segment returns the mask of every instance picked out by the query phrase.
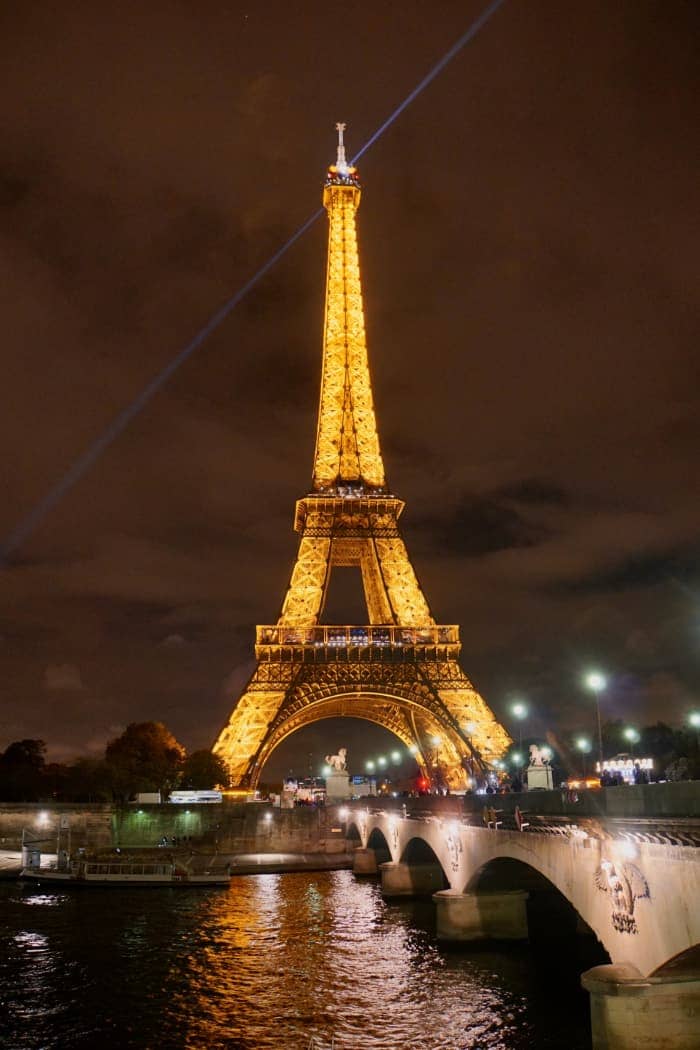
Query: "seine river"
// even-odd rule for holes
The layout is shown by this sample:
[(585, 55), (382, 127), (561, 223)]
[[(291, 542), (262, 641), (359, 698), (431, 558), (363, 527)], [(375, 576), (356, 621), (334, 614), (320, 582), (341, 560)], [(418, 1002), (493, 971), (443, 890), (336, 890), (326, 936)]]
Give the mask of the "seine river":
[(236, 877), (228, 889), (98, 889), (65, 893), (12, 882), (0, 883), (0, 1046), (13, 1050), (159, 1048), (250, 1050), (307, 1050), (311, 1035), (326, 1050), (334, 1037), (336, 1050), (589, 1050), (588, 1001), (578, 989), (576, 967), (562, 967), (563, 947), (534, 954), (530, 948), (443, 950), (434, 938), (432, 903), (384, 903), (376, 883), (356, 880), (349, 871), (334, 872)]

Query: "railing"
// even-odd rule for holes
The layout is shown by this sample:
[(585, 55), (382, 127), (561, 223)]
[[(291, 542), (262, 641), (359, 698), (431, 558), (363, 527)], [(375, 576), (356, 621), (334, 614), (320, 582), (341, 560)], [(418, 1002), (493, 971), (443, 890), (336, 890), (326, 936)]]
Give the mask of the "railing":
[[(473, 827), (482, 827), (484, 807), (496, 807), (502, 822), (501, 830), (518, 830), (516, 810), (522, 814), (527, 812), (528, 832), (577, 838), (584, 834), (591, 838), (612, 838), (700, 848), (700, 817), (692, 816), (695, 806), (687, 805), (686, 814), (670, 815), (663, 810), (671, 803), (664, 788), (688, 788), (696, 798), (700, 798), (700, 781), (674, 784), (643, 785), (646, 806), (630, 806), (630, 811), (625, 817), (606, 814), (606, 797), (614, 793), (634, 804), (633, 794), (640, 788), (625, 787), (578, 792), (576, 803), (568, 800), (566, 791), (537, 791), (499, 795), (471, 794), (463, 796), (403, 798), (379, 797), (366, 798), (343, 803), (349, 810), (419, 821), (442, 820), (455, 820)], [(653, 809), (653, 797), (657, 792), (664, 796), (655, 816), (644, 815)]]
[(378, 648), (407, 647), (423, 647), (459, 644), (459, 627), (455, 625), (442, 626), (434, 625), (423, 627), (369, 626), (319, 626), (308, 628), (275, 625), (275, 626), (257, 626), (256, 642), (258, 646), (299, 646), (325, 648), (369, 647)]
[(135, 863), (112, 863), (88, 862), (85, 866), (85, 875), (115, 875), (119, 876), (130, 875), (154, 876), (171, 875), (173, 871), (173, 864)]

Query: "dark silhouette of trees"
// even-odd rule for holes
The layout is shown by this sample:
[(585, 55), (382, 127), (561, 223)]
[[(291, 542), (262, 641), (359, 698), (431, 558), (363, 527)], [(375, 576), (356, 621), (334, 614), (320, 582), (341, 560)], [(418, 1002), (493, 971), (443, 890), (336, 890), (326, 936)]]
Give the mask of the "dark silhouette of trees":
[(0, 757), (0, 797), (7, 801), (36, 801), (42, 796), (43, 784), (42, 776), (45, 765), (46, 744), (43, 740), (25, 739), (11, 743)]
[(163, 797), (177, 784), (179, 772), (185, 757), (185, 749), (161, 722), (130, 723), (124, 732), (107, 745), (105, 756), (112, 780), (112, 787), (115, 797), (124, 800), (136, 792), (151, 791), (160, 791)]
[(81, 757), (66, 767), (61, 789), (63, 799), (78, 802), (111, 802), (113, 798), (113, 773), (112, 769), (105, 759)]
[(181, 788), (204, 790), (211, 789), (221, 785), (226, 785), (228, 781), (228, 772), (222, 759), (207, 749), (201, 749), (191, 753), (185, 760), (182, 767), (180, 783)]

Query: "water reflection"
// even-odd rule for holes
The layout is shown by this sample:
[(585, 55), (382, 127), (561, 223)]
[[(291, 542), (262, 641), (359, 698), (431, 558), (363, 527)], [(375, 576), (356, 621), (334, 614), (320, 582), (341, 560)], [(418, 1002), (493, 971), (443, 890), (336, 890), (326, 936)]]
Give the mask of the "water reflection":
[(316, 874), (268, 875), (235, 878), (229, 890), (193, 892), (171, 890), (62, 894), (60, 906), (48, 895), (42, 905), (31, 890), (0, 889), (0, 951), (0, 988), (14, 990), (3, 998), (11, 1039), (6, 1045), (22, 1050), (78, 1048), (167, 1048), (189, 1050), (306, 1050), (311, 1034), (339, 1050), (524, 1050), (533, 1046), (584, 1050), (587, 1035), (571, 1031), (570, 1020), (537, 1013), (531, 1001), (537, 998), (528, 951), (445, 953), (437, 946), (432, 931), (432, 905), (386, 905), (374, 884), (356, 881), (348, 871)]
[[(231, 894), (210, 900), (200, 919), (200, 937), (209, 947), (203, 952), (199, 943), (169, 975), (169, 992), (180, 1016), (188, 1018), (186, 1046), (247, 1048), (305, 1047), (311, 1033), (329, 1043), (332, 1035), (339, 1050), (355, 1050), (358, 1046), (387, 1050), (392, 1047), (506, 1047), (504, 1039), (523, 1007), (515, 993), (461, 966), (447, 966), (428, 932), (407, 925), (401, 909), (387, 907), (375, 887), (357, 882), (347, 871), (329, 874), (274, 876), (242, 880)], [(187, 1007), (193, 1001), (200, 1003), (199, 1012)]]

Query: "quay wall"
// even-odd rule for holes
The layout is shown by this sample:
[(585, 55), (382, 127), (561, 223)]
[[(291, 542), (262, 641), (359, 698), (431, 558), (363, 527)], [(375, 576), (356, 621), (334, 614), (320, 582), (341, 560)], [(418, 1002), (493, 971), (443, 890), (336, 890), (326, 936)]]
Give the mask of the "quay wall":
[(45, 852), (55, 852), (59, 831), (62, 848), (67, 848), (69, 831), (71, 848), (150, 847), (159, 845), (163, 839), (192, 847), (228, 853), (339, 853), (345, 851), (345, 831), (336, 806), (309, 807), (281, 810), (265, 804), (224, 801), (220, 804), (180, 805), (174, 804), (117, 806), (112, 804), (0, 803), (0, 850), (20, 850), (23, 833), (27, 842), (41, 840), (37, 845)]

